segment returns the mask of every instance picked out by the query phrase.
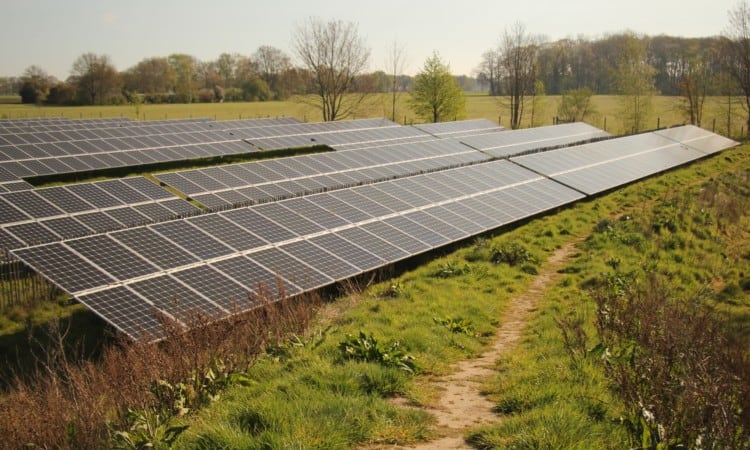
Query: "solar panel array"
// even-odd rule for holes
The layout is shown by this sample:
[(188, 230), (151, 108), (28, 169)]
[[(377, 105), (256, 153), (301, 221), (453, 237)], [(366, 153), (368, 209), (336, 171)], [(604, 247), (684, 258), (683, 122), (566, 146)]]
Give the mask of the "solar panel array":
[[(257, 148), (243, 141), (232, 132), (224, 130), (221, 122), (193, 121), (168, 121), (164, 123), (150, 124), (118, 123), (114, 126), (22, 132), (0, 132), (0, 169), (14, 177), (16, 181), (21, 178), (135, 166), (191, 159), (257, 152)], [(234, 122), (232, 126), (243, 126), (245, 130), (297, 123), (294, 118), (256, 119)]]
[[(182, 201), (145, 179), (126, 179), (0, 194), (0, 244), (13, 249), (10, 253), (75, 297), (122, 332), (136, 339), (161, 337), (160, 314), (185, 324), (195, 312), (219, 318), (253, 307), (260, 297), (272, 299), (309, 291), (496, 228), (607, 189), (614, 183), (625, 183), (704, 156), (737, 143), (691, 126), (531, 154), (526, 153), (572, 142), (595, 141), (608, 135), (600, 130), (579, 124), (497, 133), (485, 122), (425, 126), (423, 131), (379, 119), (335, 124), (279, 124), (248, 129), (239, 121), (225, 125), (237, 139), (245, 139), (261, 148), (327, 140), (337, 152), (161, 174), (159, 180), (214, 208), (253, 204), (190, 217), (196, 209), (173, 211), (180, 219), (161, 221), (161, 212)], [(148, 224), (134, 220), (134, 212), (147, 219)], [(114, 232), (108, 221), (120, 224)], [(211, 121), (192, 126), (211, 126)]]
[[(155, 319), (144, 319), (141, 315), (158, 311), (178, 321), (187, 322), (191, 313), (198, 311), (218, 318), (253, 306), (254, 294), (278, 295), (277, 276), (283, 280), (285, 294), (293, 295), (339, 281), (581, 198), (580, 194), (506, 161), (497, 161), (423, 175), (173, 221), (15, 250), (13, 254), (132, 337), (159, 337), (160, 329)], [(133, 310), (137, 310), (139, 320), (133, 320)]]

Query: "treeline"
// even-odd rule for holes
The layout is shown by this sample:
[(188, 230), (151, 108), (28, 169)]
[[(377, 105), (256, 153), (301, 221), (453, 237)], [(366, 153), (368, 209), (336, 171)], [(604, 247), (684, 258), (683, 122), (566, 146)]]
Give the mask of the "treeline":
[[(294, 64), (290, 56), (279, 49), (269, 46), (260, 46), (251, 56), (223, 53), (215, 60), (202, 61), (191, 55), (183, 54), (147, 58), (124, 71), (117, 71), (108, 56), (89, 53), (81, 55), (72, 65), (70, 76), (62, 82), (35, 65), (28, 68), (20, 77), (0, 77), (0, 95), (21, 95), (23, 103), (70, 105), (78, 104), (165, 103), (283, 100), (297, 94), (317, 94), (313, 74), (306, 68)], [(574, 89), (587, 88), (598, 94), (619, 94), (617, 61), (629, 44), (632, 34), (623, 32), (596, 39), (579, 38), (536, 43), (534, 78), (541, 82), (547, 94), (558, 95)], [(725, 39), (720, 37), (688, 38), (665, 36), (638, 36), (646, 50), (646, 63), (654, 69), (654, 88), (662, 95), (681, 95), (685, 72), (694, 69), (696, 59), (712, 74), (717, 74), (708, 89), (708, 95), (727, 94), (727, 86), (718, 75), (724, 72), (726, 53)], [(500, 50), (494, 49), (484, 53), (472, 77), (464, 74), (455, 78), (465, 91), (485, 90), (491, 95), (505, 95)], [(391, 74), (379, 70), (358, 75), (353, 89), (363, 92), (391, 92), (394, 87)], [(400, 91), (411, 91), (414, 77), (400, 74), (395, 87)]]
[[(622, 55), (627, 52), (634, 34), (623, 33), (592, 40), (583, 38), (558, 40), (554, 42), (535, 42), (535, 51), (534, 77), (543, 83), (546, 94), (558, 95), (574, 89), (589, 88), (596, 94), (618, 94), (618, 64)], [(660, 35), (662, 36), (636, 36), (645, 50), (645, 63), (654, 68), (654, 86), (658, 94), (672, 96), (681, 95), (685, 74), (694, 69), (696, 61), (700, 61), (704, 69), (713, 74), (721, 74), (725, 68), (726, 50), (725, 39), (720, 37), (686, 38)], [(502, 82), (503, 70), (501, 62), (502, 54), (497, 48), (484, 53), (477, 71), (477, 81), (492, 95), (505, 95)], [(716, 82), (709, 86), (709, 95), (727, 94), (716, 76)]]
[[(284, 100), (294, 95), (316, 93), (314, 75), (306, 68), (295, 66), (289, 56), (279, 49), (269, 46), (262, 46), (251, 56), (223, 53), (215, 60), (202, 61), (192, 55), (182, 54), (147, 58), (122, 72), (117, 71), (108, 56), (89, 53), (81, 55), (72, 65), (71, 74), (65, 81), (58, 80), (36, 64), (27, 68), (21, 76), (0, 78), (0, 95), (20, 95), (23, 103), (65, 105), (92, 105), (134, 103), (175, 103)], [(390, 92), (393, 87), (392, 78), (382, 71), (358, 75), (354, 86), (356, 90), (366, 92)], [(397, 90), (406, 91), (411, 89), (412, 77), (403, 74), (397, 78)], [(459, 77), (466, 90), (476, 89), (476, 81), (470, 77)]]

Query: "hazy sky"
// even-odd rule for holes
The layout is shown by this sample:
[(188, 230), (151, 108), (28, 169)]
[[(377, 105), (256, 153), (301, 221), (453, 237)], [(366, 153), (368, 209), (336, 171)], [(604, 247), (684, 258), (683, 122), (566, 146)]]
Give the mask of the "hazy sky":
[(416, 73), (433, 50), (437, 50), (455, 74), (470, 74), (479, 63), (482, 53), (497, 44), (503, 31), (518, 21), (524, 24), (530, 33), (544, 35), (551, 40), (582, 35), (590, 38), (627, 30), (653, 35), (662, 34), (690, 37), (719, 35), (727, 25), (727, 11), (735, 7), (737, 0), (522, 0), (515, 1), (433, 0), (376, 0), (372, 1), (344, 0), (278, 0), (272, 1), (232, 0), (0, 0), (0, 75), (20, 75), (26, 67), (35, 64), (61, 79), (67, 78), (73, 61), (85, 51), (109, 55), (118, 70), (124, 70), (147, 57), (186, 53), (203, 60), (215, 59), (223, 52), (251, 55), (260, 45), (276, 46), (293, 56), (292, 31), (309, 16), (355, 22), (372, 51), (370, 70), (384, 68), (388, 48), (395, 40), (404, 44), (408, 58), (407, 73)]

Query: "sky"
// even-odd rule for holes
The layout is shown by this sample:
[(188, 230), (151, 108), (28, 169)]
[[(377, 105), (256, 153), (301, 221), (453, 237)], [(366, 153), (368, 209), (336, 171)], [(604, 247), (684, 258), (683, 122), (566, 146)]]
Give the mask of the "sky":
[(405, 48), (407, 74), (417, 73), (425, 60), (436, 50), (454, 73), (471, 75), (486, 50), (497, 46), (503, 32), (520, 21), (530, 34), (543, 35), (549, 40), (581, 36), (592, 38), (627, 30), (648, 35), (662, 34), (686, 37), (718, 36), (727, 26), (729, 10), (736, 6), (738, 0), (522, 0), (518, 1), (394, 0), (359, 1), (355, 0), (89, 0), (0, 0), (0, 76), (19, 76), (29, 65), (36, 65), (62, 80), (67, 79), (76, 57), (89, 52), (108, 55), (118, 70), (125, 70), (145, 58), (185, 52), (203, 61), (214, 60), (223, 52), (250, 55), (261, 45), (270, 45), (281, 49), (294, 58), (292, 38), (295, 29), (310, 17), (354, 22), (371, 51), (370, 70), (385, 69), (389, 49), (397, 42)]

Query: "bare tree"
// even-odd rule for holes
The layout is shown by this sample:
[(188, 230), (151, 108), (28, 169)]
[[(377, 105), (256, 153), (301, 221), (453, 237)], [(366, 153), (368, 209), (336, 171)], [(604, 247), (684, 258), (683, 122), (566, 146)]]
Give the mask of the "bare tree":
[(489, 96), (499, 96), (501, 93), (499, 79), (501, 71), (500, 64), (500, 55), (498, 49), (491, 49), (482, 54), (482, 60), (476, 70), (477, 78), (488, 83)]
[(522, 23), (516, 23), (510, 30), (506, 30), (502, 38), (499, 50), (502, 80), (508, 100), (511, 118), (511, 129), (518, 129), (521, 125), (526, 97), (534, 93), (536, 74), (536, 56), (540, 39), (529, 34)]
[(320, 99), (320, 105), (324, 121), (331, 121), (346, 117), (351, 114), (364, 98), (363, 94), (347, 97), (357, 78), (366, 68), (370, 57), (370, 50), (360, 36), (355, 23), (336, 20), (325, 22), (316, 18), (310, 18), (305, 24), (298, 26), (294, 35), (294, 44), (296, 52), (306, 68), (312, 73), (316, 92)]
[(729, 26), (725, 32), (726, 40), (727, 62), (728, 70), (734, 80), (744, 95), (744, 102), (743, 106), (747, 113), (747, 128), (748, 136), (750, 136), (750, 6), (747, 1), (743, 0), (734, 9), (729, 11)]
[(386, 63), (386, 67), (390, 74), (391, 79), (392, 105), (392, 121), (396, 122), (396, 106), (399, 89), (398, 88), (398, 82), (399, 76), (404, 72), (406, 61), (405, 46), (394, 40), (388, 51)]

